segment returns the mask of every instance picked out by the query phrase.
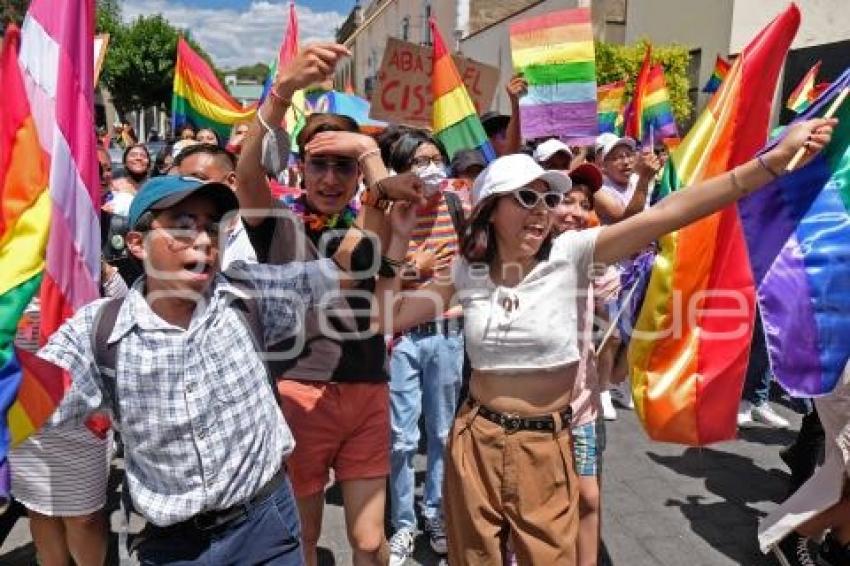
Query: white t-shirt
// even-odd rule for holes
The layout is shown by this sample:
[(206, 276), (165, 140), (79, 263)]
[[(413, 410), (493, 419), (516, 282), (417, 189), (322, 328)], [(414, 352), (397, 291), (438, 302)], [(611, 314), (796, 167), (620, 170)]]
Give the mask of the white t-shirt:
[[(630, 175), (627, 185), (621, 185), (615, 182), (606, 175), (603, 178), (603, 183), (598, 192), (607, 194), (615, 198), (621, 204), (624, 209), (628, 206), (636, 190), (639, 177), (636, 173)], [(615, 220), (604, 216), (599, 209), (596, 211), (602, 225), (607, 225), (615, 223)], [(649, 182), (646, 201), (644, 209), (649, 207), (650, 197), (654, 189), (655, 182), (654, 179)]]
[(461, 257), (455, 259), (452, 270), (453, 282), (464, 312), (465, 341), (472, 368), (484, 370), (527, 370), (553, 368), (579, 361), (577, 300), (586, 300), (590, 280), (589, 276), (596, 240), (600, 230), (596, 229), (565, 232), (553, 240), (549, 258), (538, 263), (517, 286), (511, 287), (496, 285), (490, 278), (486, 264), (470, 264)]

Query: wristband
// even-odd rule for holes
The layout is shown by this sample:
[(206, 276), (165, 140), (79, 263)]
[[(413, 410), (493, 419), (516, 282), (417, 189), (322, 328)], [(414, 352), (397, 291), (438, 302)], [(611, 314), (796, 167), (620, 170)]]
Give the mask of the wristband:
[(730, 179), (733, 186), (738, 193), (743, 194), (747, 194), (747, 192), (741, 185), (737, 176), (736, 172), (736, 168), (732, 168), (729, 172)]
[(378, 148), (374, 148), (368, 151), (367, 151), (360, 155), (357, 159), (358, 164), (361, 164), (363, 160), (373, 155), (380, 154), (380, 149)]
[(766, 171), (775, 179), (776, 179), (780, 176), (770, 168), (765, 160), (763, 155), (760, 155), (756, 158), (759, 165)]
[(269, 96), (274, 99), (286, 106), (291, 106), (291, 99), (286, 99), (281, 96), (276, 92), (274, 88), (269, 89)]
[(360, 201), (362, 205), (380, 209), (385, 212), (391, 207), (391, 201), (384, 198), (381, 190), (377, 182), (376, 184), (367, 188), (360, 196)]

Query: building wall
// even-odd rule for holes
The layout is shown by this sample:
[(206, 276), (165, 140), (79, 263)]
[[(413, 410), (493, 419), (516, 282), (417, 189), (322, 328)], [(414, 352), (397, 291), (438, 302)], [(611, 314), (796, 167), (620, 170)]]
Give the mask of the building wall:
[[(654, 44), (665, 44), (678, 43), (689, 47), (692, 51), (692, 88), (700, 90), (713, 72), (716, 55), (728, 57), (731, 32), (731, 26), (734, 4), (739, 3), (732, 0), (712, 0), (708, 3), (704, 0), (631, 0), (627, 4), (625, 43), (633, 43), (648, 37)], [(696, 101), (698, 110), (707, 102), (708, 95), (699, 93)], [(761, 4), (761, 2), (749, 2), (753, 4)]]
[[(360, 30), (351, 47), (354, 52), (352, 63), (342, 72), (349, 78), (357, 93), (361, 95), (367, 94), (367, 80), (372, 80), (380, 68), (387, 39), (393, 37), (403, 39), (405, 24), (407, 29), (407, 41), (421, 44), (430, 43), (430, 34), (427, 21), (428, 7), (435, 18), (445, 40), (450, 47), (454, 46), (455, 28), (457, 24), (457, 0), (376, 0), (364, 8), (363, 19), (364, 23), (385, 4), (391, 3), (376, 19)], [(337, 84), (343, 83), (338, 73)]]
[(472, 34), (461, 40), (461, 52), (467, 57), (500, 68), (500, 83), (497, 89), (491, 109), (504, 113), (509, 113), (510, 109), (509, 101), (504, 87), (513, 75), (513, 68), (508, 30), (509, 25), (515, 21), (527, 18), (527, 17), (561, 9), (574, 8), (581, 4), (581, 0), (544, 0), (527, 9), (491, 26)]
[[(792, 49), (832, 43), (850, 39), (850, 18), (846, 15), (850, 4), (847, 0), (798, 0), (797, 2), (802, 14), (800, 28), (792, 45)], [(787, 7), (789, 0), (737, 0), (734, 4), (730, 44), (730, 53), (737, 53), (753, 38), (758, 31), (766, 25), (779, 13)]]

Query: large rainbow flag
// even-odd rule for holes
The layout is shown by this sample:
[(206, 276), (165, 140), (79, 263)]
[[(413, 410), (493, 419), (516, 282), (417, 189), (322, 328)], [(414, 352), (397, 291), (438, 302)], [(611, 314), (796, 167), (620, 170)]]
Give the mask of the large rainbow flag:
[(702, 92), (707, 93), (714, 93), (719, 89), (720, 85), (727, 75), (731, 65), (727, 60), (718, 55), (717, 54), (716, 62), (712, 74), (704, 87), (703, 87)]
[(100, 256), (99, 204), (100, 190), (95, 148), (93, 74), (94, 0), (32, 0), (20, 36), (13, 27), (7, 34), (0, 64), (4, 89), (4, 111), (0, 115), (0, 219), (0, 421), (0, 460), (5, 460), (7, 449), (41, 427), (57, 404), (69, 381), (61, 370), (11, 346), (20, 315), (37, 291), (41, 310), (39, 341), (41, 345), (75, 311), (99, 296)]
[(232, 98), (222, 86), (208, 64), (189, 45), (182, 36), (178, 41), (172, 103), (172, 127), (175, 132), (186, 123), (196, 128), (209, 128), (215, 131), (221, 140), (228, 140), (233, 124), (252, 121), (256, 111), (256, 104), (245, 108)]
[(619, 133), (618, 128), (618, 122), (622, 122), (622, 117), (624, 104), (626, 84), (624, 80), (602, 85), (597, 88), (598, 113), (598, 128), (600, 133), (608, 132)]
[[(747, 364), (752, 331), (755, 294), (754, 283), (737, 209), (734, 205), (662, 238), (643, 304), (628, 351), (636, 410), (649, 436), (656, 440), (698, 445), (734, 438), (737, 429), (736, 414)], [(687, 136), (670, 156), (662, 181), (661, 194), (692, 185), (725, 172), (753, 157), (767, 139), (773, 95), (780, 69), (801, 20), (798, 8), (792, 4), (750, 42), (733, 64), (724, 82)]]
[(433, 98), (432, 127), (435, 137), (443, 144), (451, 159), (457, 151), (464, 149), (478, 149), (488, 162), (495, 158), (495, 153), (484, 130), (472, 101), (460, 77), (459, 73), (440, 33), (435, 20), (432, 17), (429, 21), (434, 44), (433, 53), (432, 93)]
[(510, 25), (510, 37), (514, 69), (525, 77), (529, 85), (527, 94), (520, 99), (520, 112), (523, 137), (528, 139), (553, 136), (592, 143), (598, 133), (597, 108), (596, 68), (590, 8), (577, 8), (543, 14)]
[[(850, 102), (845, 101), (836, 115), (839, 119), (831, 144), (806, 166), (782, 177), (739, 202), (739, 208), (750, 255), (773, 374), (786, 390), (794, 395), (806, 397), (828, 394), (836, 385), (850, 357), (850, 208)], [(839, 91), (850, 86), (850, 68), (797, 119), (803, 120), (822, 115)], [(767, 149), (779, 142), (775, 139)]]

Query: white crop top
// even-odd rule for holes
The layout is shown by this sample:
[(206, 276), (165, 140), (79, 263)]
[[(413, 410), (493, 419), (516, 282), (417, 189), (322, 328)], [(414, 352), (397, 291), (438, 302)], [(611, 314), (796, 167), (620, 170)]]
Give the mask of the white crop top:
[(492, 282), (486, 264), (470, 264), (460, 256), (455, 259), (452, 270), (453, 282), (464, 313), (465, 344), (473, 368), (483, 370), (518, 370), (551, 368), (579, 361), (578, 337), (577, 300), (586, 299), (595, 244), (600, 228), (566, 232), (554, 239), (549, 258), (538, 263), (516, 287), (497, 286)]

